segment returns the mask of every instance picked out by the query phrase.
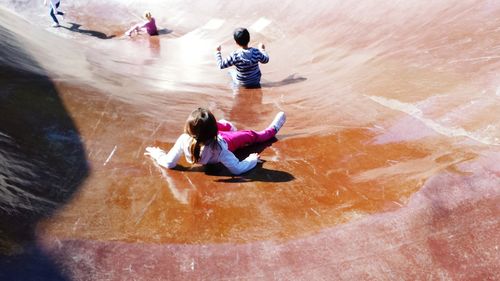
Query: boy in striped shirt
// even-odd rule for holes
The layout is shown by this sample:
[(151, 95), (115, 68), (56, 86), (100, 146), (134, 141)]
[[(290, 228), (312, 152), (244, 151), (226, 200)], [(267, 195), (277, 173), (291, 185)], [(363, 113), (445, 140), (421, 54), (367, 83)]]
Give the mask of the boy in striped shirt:
[(248, 47), (248, 44), (250, 40), (250, 36), (248, 30), (244, 28), (237, 28), (234, 33), (234, 39), (241, 48), (233, 52), (223, 61), (221, 54), (221, 46), (217, 47), (216, 57), (218, 68), (223, 69), (234, 65), (237, 71), (229, 71), (235, 84), (248, 88), (260, 88), (260, 83), (261, 73), (259, 67), (259, 62), (264, 64), (269, 61), (269, 57), (265, 50), (265, 46), (261, 43), (258, 48)]

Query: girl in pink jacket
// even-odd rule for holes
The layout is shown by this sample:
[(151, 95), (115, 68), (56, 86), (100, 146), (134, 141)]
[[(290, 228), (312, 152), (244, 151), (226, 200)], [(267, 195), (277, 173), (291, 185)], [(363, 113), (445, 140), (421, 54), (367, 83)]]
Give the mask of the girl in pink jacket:
[(286, 121), (286, 117), (284, 112), (279, 112), (268, 128), (262, 131), (244, 130), (237, 130), (230, 122), (223, 120), (216, 121), (213, 115), (209, 110), (202, 108), (198, 108), (191, 113), (186, 122), (184, 132), (177, 140), (168, 153), (157, 147), (147, 147), (145, 154), (150, 156), (160, 165), (167, 168), (174, 168), (177, 164), (181, 155), (184, 154), (188, 162), (192, 164), (198, 163), (203, 165), (208, 164), (221, 163), (228, 168), (231, 173), (237, 175), (244, 173), (255, 167), (260, 156), (256, 153), (251, 154), (241, 162), (232, 152), (240, 148), (254, 144), (264, 142), (274, 137)]
[(148, 21), (132, 26), (125, 34), (131, 37), (133, 32), (139, 33), (141, 29), (142, 30), (145, 29), (150, 36), (153, 36), (158, 35), (158, 32), (155, 20), (152, 16), (150, 12), (145, 12), (144, 18)]

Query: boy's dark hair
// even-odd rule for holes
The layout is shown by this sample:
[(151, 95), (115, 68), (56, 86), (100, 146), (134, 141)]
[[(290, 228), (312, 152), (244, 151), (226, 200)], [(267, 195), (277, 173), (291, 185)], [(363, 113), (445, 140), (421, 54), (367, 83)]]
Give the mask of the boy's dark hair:
[(237, 28), (234, 32), (234, 36), (233, 34), (234, 39), (239, 46), (247, 46), (250, 40), (250, 35), (247, 29), (245, 28)]

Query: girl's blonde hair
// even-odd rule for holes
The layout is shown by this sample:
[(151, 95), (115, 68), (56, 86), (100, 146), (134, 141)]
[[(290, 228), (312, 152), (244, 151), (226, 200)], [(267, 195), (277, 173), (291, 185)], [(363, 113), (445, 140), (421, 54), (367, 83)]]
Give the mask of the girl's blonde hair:
[(208, 109), (202, 108), (198, 108), (191, 113), (186, 122), (184, 131), (193, 138), (189, 146), (189, 150), (191, 153), (191, 157), (190, 162), (197, 163), (200, 159), (200, 154), (201, 146), (207, 144), (212, 140), (216, 141), (218, 133), (218, 129), (216, 120), (214, 116)]
[(144, 13), (144, 17), (149, 20), (153, 17), (152, 16), (151, 12), (147, 11)]

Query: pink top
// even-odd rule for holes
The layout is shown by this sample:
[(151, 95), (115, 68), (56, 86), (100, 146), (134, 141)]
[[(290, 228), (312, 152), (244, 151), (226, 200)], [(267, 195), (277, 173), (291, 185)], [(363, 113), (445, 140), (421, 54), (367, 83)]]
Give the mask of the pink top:
[(158, 35), (157, 26), (156, 28), (155, 19), (153, 18), (151, 18), (151, 20), (145, 24), (144, 25), (145, 29), (146, 28), (148, 34), (151, 35)]

